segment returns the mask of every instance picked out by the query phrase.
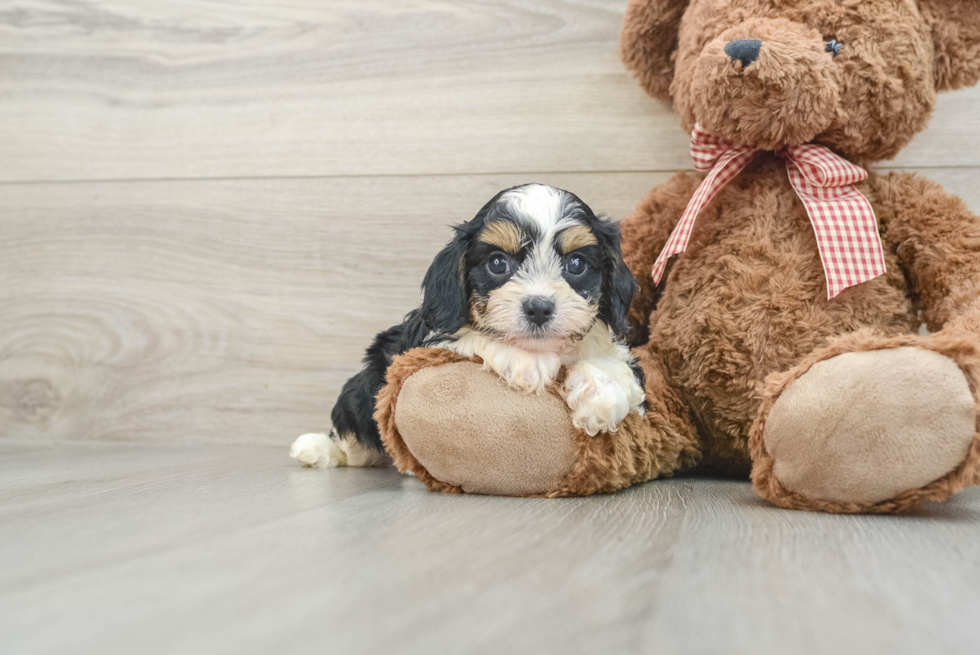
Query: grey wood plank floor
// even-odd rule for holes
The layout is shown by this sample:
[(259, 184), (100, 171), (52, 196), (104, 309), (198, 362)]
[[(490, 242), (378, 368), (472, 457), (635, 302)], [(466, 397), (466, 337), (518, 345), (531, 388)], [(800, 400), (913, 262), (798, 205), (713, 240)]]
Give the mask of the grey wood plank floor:
[(980, 597), (980, 489), (970, 489), (952, 501), (900, 517), (854, 517), (780, 511), (758, 500), (746, 482), (682, 479), (655, 482), (612, 496), (557, 500), (438, 495), (392, 470), (307, 470), (289, 463), (284, 450), (259, 445), (58, 443), (0, 440), (0, 636), (4, 653), (519, 653), (523, 652), (594, 653), (673, 652), (710, 653), (975, 653)]

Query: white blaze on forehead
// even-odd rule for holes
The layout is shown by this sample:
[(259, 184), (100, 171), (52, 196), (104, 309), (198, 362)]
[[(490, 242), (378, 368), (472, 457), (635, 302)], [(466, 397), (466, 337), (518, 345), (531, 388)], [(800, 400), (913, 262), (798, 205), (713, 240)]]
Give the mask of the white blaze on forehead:
[(518, 277), (543, 282), (549, 278), (554, 282), (563, 281), (561, 277), (561, 260), (556, 251), (556, 241), (558, 233), (563, 230), (582, 223), (577, 217), (566, 215), (565, 193), (558, 189), (544, 185), (532, 184), (515, 189), (505, 194), (502, 199), (515, 219), (531, 228), (534, 244), (531, 252), (525, 260), (517, 273)]
[(520, 221), (536, 227), (538, 232), (543, 234), (557, 221), (561, 218), (563, 199), (563, 193), (559, 190), (545, 185), (531, 184), (514, 189), (505, 194), (502, 199), (507, 205), (511, 213)]

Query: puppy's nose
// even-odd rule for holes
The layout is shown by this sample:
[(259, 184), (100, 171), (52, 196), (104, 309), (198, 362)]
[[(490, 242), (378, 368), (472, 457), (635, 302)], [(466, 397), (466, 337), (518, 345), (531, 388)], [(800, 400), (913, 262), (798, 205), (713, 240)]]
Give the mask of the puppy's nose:
[(742, 62), (743, 67), (746, 67), (758, 59), (763, 41), (754, 39), (740, 39), (728, 43), (725, 47), (725, 53), (733, 60), (737, 60)]
[(523, 308), (528, 320), (538, 326), (541, 326), (551, 320), (554, 312), (554, 302), (549, 299), (538, 296), (528, 298), (523, 301)]

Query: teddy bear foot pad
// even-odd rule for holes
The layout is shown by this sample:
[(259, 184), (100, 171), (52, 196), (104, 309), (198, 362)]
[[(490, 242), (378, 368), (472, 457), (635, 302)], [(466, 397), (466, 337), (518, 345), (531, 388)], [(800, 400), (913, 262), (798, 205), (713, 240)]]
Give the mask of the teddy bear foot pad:
[(973, 454), (977, 423), (976, 403), (968, 378), (955, 361), (937, 352), (911, 346), (845, 353), (817, 362), (782, 391), (765, 420), (762, 438), (771, 481), (789, 492), (784, 499), (769, 497), (778, 504), (795, 507), (804, 498), (804, 505), (827, 503), (833, 511), (875, 511), (881, 503), (892, 512), (891, 500), (906, 497), (957, 471)]

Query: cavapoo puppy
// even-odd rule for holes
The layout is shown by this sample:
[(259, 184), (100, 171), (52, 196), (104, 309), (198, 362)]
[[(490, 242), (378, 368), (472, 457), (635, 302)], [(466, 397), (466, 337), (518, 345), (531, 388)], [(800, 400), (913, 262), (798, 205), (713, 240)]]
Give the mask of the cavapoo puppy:
[(572, 423), (592, 436), (601, 431), (615, 431), (628, 412), (644, 412), (643, 372), (634, 363), (628, 347), (618, 340), (627, 332), (627, 314), (637, 284), (621, 257), (619, 225), (597, 215), (573, 193), (534, 183), (504, 190), (491, 199), (472, 220), (455, 227), (455, 237), (435, 258), (424, 278), (422, 306), (406, 316), (404, 322), (378, 335), (365, 354), (365, 368), (346, 383), (333, 410), (331, 435), (305, 434), (293, 443), (291, 456), (309, 466), (370, 466), (388, 463), (374, 418), (375, 399), (394, 356), (417, 346), (440, 346), (466, 357), (478, 356), (510, 386), (525, 393), (543, 393), (564, 365), (568, 371), (560, 392), (572, 412)]

